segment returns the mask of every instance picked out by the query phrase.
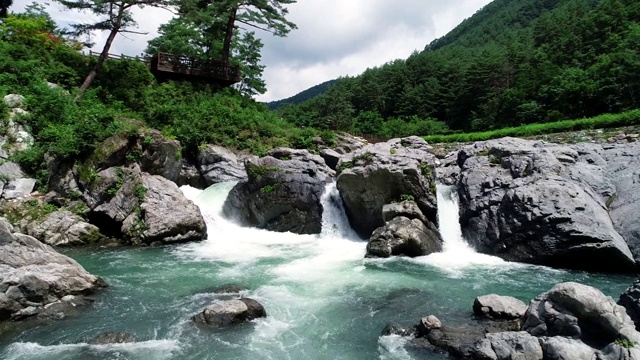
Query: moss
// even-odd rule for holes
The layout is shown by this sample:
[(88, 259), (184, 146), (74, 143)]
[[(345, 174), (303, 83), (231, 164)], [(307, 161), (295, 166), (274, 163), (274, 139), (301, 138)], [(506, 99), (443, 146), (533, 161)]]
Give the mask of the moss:
[(80, 179), (83, 183), (87, 184), (91, 184), (99, 178), (95, 167), (92, 162), (86, 162), (84, 163), (80, 163), (77, 167), (77, 171)]
[(401, 195), (400, 196), (400, 200), (401, 202), (408, 201), (415, 201), (415, 199), (413, 195), (409, 194), (403, 194)]
[(632, 348), (636, 346), (637, 344), (637, 343), (631, 340), (625, 339), (616, 339), (614, 343), (624, 348)]
[(267, 185), (263, 186), (260, 190), (261, 193), (266, 194), (272, 193), (274, 191), (278, 188), (279, 184), (275, 184), (271, 185)]
[(107, 190), (107, 194), (110, 198), (114, 197), (117, 193), (122, 187), (124, 183), (124, 174), (122, 168), (118, 167), (115, 171), (116, 171), (116, 175), (117, 179), (115, 184)]
[(148, 190), (147, 189), (143, 184), (137, 184), (134, 189), (134, 193), (139, 203), (142, 203), (145, 199), (146, 194)]
[(263, 176), (271, 172), (279, 172), (284, 170), (280, 168), (273, 166), (262, 166), (251, 164), (250, 163), (247, 167), (248, 176), (255, 177), (253, 178)]
[(395, 155), (397, 152), (398, 151), (394, 148), (390, 148), (390, 153), (391, 155)]
[(489, 163), (492, 164), (500, 165), (502, 163), (502, 159), (499, 157), (494, 155), (490, 155), (488, 159)]
[(23, 219), (36, 220), (42, 219), (53, 212), (57, 211), (59, 208), (52, 204), (41, 204), (38, 200), (32, 199), (20, 204), (18, 204), (5, 210), (4, 215), (9, 222), (13, 224), (18, 222)]
[(606, 207), (609, 208), (610, 208), (612, 204), (617, 198), (617, 193), (615, 193), (607, 199), (606, 203)]

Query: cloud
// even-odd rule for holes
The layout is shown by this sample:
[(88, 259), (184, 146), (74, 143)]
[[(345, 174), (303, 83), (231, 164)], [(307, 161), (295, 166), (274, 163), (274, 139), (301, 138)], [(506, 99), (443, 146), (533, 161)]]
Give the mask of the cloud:
[[(298, 25), (298, 29), (293, 31), (284, 39), (262, 32), (258, 34), (265, 44), (261, 57), (266, 67), (263, 77), (267, 83), (268, 92), (257, 100), (270, 101), (288, 97), (324, 81), (347, 75), (356, 75), (367, 69), (400, 58), (407, 58), (413, 51), (422, 49), (435, 38), (442, 36), (491, 0), (301, 0), (289, 6), (289, 19)], [(118, 37), (110, 52), (132, 55), (140, 54), (146, 47), (147, 41), (157, 36), (157, 28), (171, 18), (172, 14), (165, 10), (146, 7), (141, 10), (135, 10), (134, 15), (139, 24), (138, 31), (148, 32), (148, 35), (125, 34)], [(95, 20), (95, 15), (79, 14), (65, 10), (59, 4), (53, 4), (47, 8), (52, 16), (62, 27), (74, 22)], [(107, 34), (96, 34), (91, 40), (97, 44), (93, 51), (100, 51)], [(15, 0), (12, 11), (22, 11), (30, 1), (25, 0)]]

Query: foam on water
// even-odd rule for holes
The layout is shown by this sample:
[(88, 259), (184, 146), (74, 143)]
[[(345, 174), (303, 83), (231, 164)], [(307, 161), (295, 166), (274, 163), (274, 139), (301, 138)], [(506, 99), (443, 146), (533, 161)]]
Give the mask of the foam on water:
[(27, 360), (50, 359), (54, 358), (58, 360), (67, 359), (77, 359), (79, 355), (88, 359), (96, 359), (108, 357), (111, 358), (119, 358), (122, 354), (128, 359), (171, 359), (181, 348), (180, 343), (176, 340), (151, 340), (149, 341), (117, 344), (93, 345), (85, 343), (52, 345), (46, 346), (30, 342), (20, 342), (12, 344), (8, 347), (6, 360), (19, 360), (23, 359)]

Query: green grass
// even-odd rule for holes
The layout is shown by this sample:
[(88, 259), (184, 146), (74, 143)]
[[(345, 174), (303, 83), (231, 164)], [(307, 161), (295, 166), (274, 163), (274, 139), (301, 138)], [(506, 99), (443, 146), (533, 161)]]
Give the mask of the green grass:
[(617, 114), (605, 114), (594, 117), (574, 120), (569, 120), (547, 123), (538, 123), (481, 132), (452, 134), (448, 135), (432, 135), (423, 137), (427, 142), (433, 143), (470, 142), (487, 140), (509, 136), (514, 137), (524, 137), (562, 132), (584, 130), (602, 128), (608, 128), (621, 127), (635, 125), (640, 125), (640, 109), (637, 109)]

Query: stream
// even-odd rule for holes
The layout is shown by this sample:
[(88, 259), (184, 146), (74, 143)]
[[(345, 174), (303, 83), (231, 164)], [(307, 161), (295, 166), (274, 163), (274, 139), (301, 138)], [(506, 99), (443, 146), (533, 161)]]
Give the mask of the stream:
[[(0, 359), (12, 360), (177, 359), (448, 359), (445, 355), (412, 348), (405, 337), (379, 335), (389, 321), (405, 325), (417, 324), (421, 317), (433, 314), (447, 325), (459, 325), (470, 322), (474, 297), (491, 293), (514, 296), (526, 302), (560, 282), (575, 281), (594, 286), (616, 299), (635, 279), (629, 276), (594, 274), (506, 262), (498, 258), (476, 253), (463, 239), (460, 231), (456, 194), (447, 186), (438, 186), (439, 225), (444, 241), (444, 252), (418, 258), (364, 259), (366, 244), (350, 228), (335, 184), (328, 184), (322, 200), (324, 208), (322, 233), (318, 235), (294, 235), (240, 227), (221, 216), (222, 205), (234, 183), (215, 184), (203, 191), (183, 186), (183, 192), (199, 206), (207, 223), (209, 238), (203, 242), (164, 247), (107, 249), (101, 248), (65, 249), (61, 251), (75, 259), (91, 273), (102, 277), (111, 286), (95, 295), (95, 304), (82, 308), (76, 316), (25, 329), (18, 328), (0, 338)], [(249, 289), (243, 295), (257, 300), (265, 306), (268, 317), (223, 330), (200, 329), (192, 324), (190, 317), (218, 298), (210, 290), (229, 284), (236, 284)], [(88, 340), (106, 331), (121, 331), (134, 334), (139, 342), (125, 344), (87, 345)]]

